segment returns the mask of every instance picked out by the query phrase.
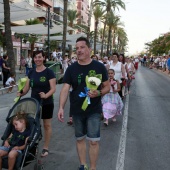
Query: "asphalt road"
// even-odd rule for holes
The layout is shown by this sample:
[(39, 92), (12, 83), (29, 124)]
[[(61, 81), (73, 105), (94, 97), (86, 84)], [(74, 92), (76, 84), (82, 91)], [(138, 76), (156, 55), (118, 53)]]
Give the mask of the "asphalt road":
[(127, 132), (127, 137), (126, 150), (125, 163), (124, 170), (170, 170), (170, 144), (169, 146), (170, 138), (170, 81), (170, 77), (157, 71), (148, 69), (144, 67), (140, 67), (136, 74), (136, 78), (132, 86), (131, 93), (129, 99), (128, 121)]
[[(170, 147), (169, 143), (170, 139), (169, 127), (170, 121), (170, 91), (169, 87), (170, 81), (170, 77), (156, 71), (143, 67), (139, 67), (139, 69), (136, 73), (136, 78), (133, 82), (131, 88), (131, 92), (124, 101), (125, 105), (124, 115), (117, 117), (117, 122), (110, 122), (108, 127), (104, 127), (101, 121), (101, 134), (100, 149), (97, 170), (169, 170), (170, 168), (169, 161), (170, 163)], [(57, 90), (55, 94), (55, 105), (54, 116), (52, 122), (53, 132), (51, 142), (49, 148), (50, 152), (48, 157), (42, 159), (42, 161), (46, 170), (76, 170), (79, 165), (79, 162), (76, 150), (74, 134), (74, 127), (67, 125), (67, 122), (69, 114), (69, 102), (67, 102), (65, 109), (65, 122), (61, 123), (57, 120), (58, 100), (59, 95), (62, 85), (57, 85)], [(0, 95), (0, 135), (4, 131), (6, 124), (5, 119), (9, 110), (14, 105), (13, 100), (15, 97), (16, 93)], [(33, 164), (29, 164), (24, 170), (33, 170)], [(40, 144), (40, 149), (43, 141), (43, 139)], [(30, 96), (29, 93), (26, 97)], [(121, 158), (119, 157), (121, 152)]]

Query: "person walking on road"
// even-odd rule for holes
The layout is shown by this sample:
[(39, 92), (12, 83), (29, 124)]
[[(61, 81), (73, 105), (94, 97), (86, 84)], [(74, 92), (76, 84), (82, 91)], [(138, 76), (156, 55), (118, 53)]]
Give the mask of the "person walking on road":
[(102, 107), (101, 100), (101, 96), (109, 92), (110, 86), (108, 79), (107, 71), (104, 65), (97, 61), (91, 59), (90, 55), (91, 51), (90, 44), (88, 39), (84, 37), (79, 37), (76, 41), (76, 51), (78, 59), (78, 62), (73, 63), (72, 65), (67, 68), (63, 81), (64, 83), (60, 93), (60, 101), (58, 114), (58, 118), (60, 122), (64, 122), (64, 107), (67, 100), (67, 95), (68, 97), (70, 87), (72, 86), (71, 98), (70, 103), (70, 109), (72, 113), (75, 131), (75, 136), (77, 140), (76, 142), (78, 155), (79, 156), (80, 164), (79, 170), (87, 170), (86, 159), (86, 144), (85, 137), (89, 142), (89, 150), (90, 166), (90, 170), (96, 170), (96, 167), (99, 150), (100, 130)]
[(121, 115), (122, 113), (123, 103), (118, 93), (121, 89), (119, 81), (116, 81), (114, 78), (114, 74), (115, 74), (113, 69), (109, 69), (108, 72), (108, 74), (110, 82), (110, 92), (106, 94), (102, 97), (103, 112), (104, 120), (105, 118), (104, 123), (105, 124), (103, 125), (108, 126), (109, 122), (109, 119), (112, 118), (112, 121), (115, 122), (116, 120), (116, 115)]
[[(123, 64), (124, 63), (122, 63), (118, 61), (119, 57), (118, 53), (114, 52), (116, 53), (113, 53), (112, 58), (113, 61), (112, 64), (111, 64), (109, 69), (113, 69), (115, 72), (115, 76), (114, 76), (116, 80), (118, 80), (120, 84), (121, 88), (122, 89), (123, 83), (122, 85), (122, 80), (126, 79), (125, 78), (125, 68)], [(124, 97), (122, 93), (122, 91), (121, 89), (119, 92), (120, 97), (123, 99)]]
[(22, 74), (22, 72), (25, 73), (25, 67), (26, 61), (24, 57), (25, 56), (21, 56), (20, 63), (20, 74)]
[(127, 74), (128, 78), (127, 82), (127, 86), (128, 94), (130, 91), (130, 87), (133, 77), (135, 73), (135, 68), (131, 58), (129, 56), (127, 59)]
[(52, 132), (52, 127), (51, 122), (53, 115), (54, 106), (53, 95), (55, 93), (56, 89), (56, 78), (54, 72), (50, 69), (45, 67), (43, 63), (44, 63), (45, 59), (45, 55), (43, 51), (41, 50), (37, 50), (39, 51), (36, 51), (33, 58), (36, 65), (36, 68), (31, 70), (30, 71), (28, 74), (28, 78), (26, 84), (24, 88), (21, 92), (16, 95), (21, 96), (26, 95), (29, 90), (31, 86), (31, 90), (32, 88), (31, 97), (32, 97), (36, 99), (40, 102), (42, 102), (42, 115), (44, 130), (44, 144), (41, 156), (43, 157), (48, 155), (49, 151), (48, 150), (50, 140)]
[(32, 68), (32, 59), (30, 53), (26, 59), (26, 65), (25, 63), (26, 71), (26, 75), (27, 77), (29, 72)]

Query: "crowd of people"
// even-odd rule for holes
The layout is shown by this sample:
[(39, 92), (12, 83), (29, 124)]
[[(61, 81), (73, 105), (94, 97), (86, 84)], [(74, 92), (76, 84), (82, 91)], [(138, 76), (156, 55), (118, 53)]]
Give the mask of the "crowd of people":
[(139, 58), (134, 58), (126, 57), (122, 54), (114, 53), (111, 56), (102, 58), (98, 54), (90, 56), (91, 50), (89, 41), (85, 38), (81, 37), (76, 42), (76, 56), (78, 60), (76, 60), (70, 64), (68, 59), (67, 62), (67, 68), (64, 75), (63, 84), (64, 82), (62, 89), (60, 93), (60, 98), (58, 116), (59, 121), (64, 122), (64, 109), (67, 98), (69, 95), (70, 105), (69, 121), (67, 123), (70, 125), (74, 124), (75, 133), (77, 150), (80, 162), (79, 170), (87, 170), (88, 168), (86, 162), (86, 144), (85, 139), (89, 140), (89, 148), (90, 170), (96, 170), (97, 159), (99, 151), (101, 117), (104, 117), (103, 123), (106, 127), (109, 125), (110, 119), (115, 122), (117, 116), (122, 115), (124, 105), (123, 101), (126, 95), (130, 90), (130, 86), (131, 82), (134, 77), (135, 72), (138, 68)]
[[(97, 54), (91, 56), (91, 50), (90, 43), (86, 37), (79, 37), (76, 42), (76, 55), (69, 60), (67, 56), (63, 57), (57, 57), (59, 54), (54, 52), (53, 60), (60, 61), (64, 72), (63, 85), (60, 93), (59, 100), (58, 119), (60, 122), (64, 122), (64, 109), (68, 96), (70, 97), (70, 106), (69, 125), (74, 124), (75, 133), (77, 150), (80, 163), (79, 170), (87, 170), (88, 168), (86, 158), (86, 138), (89, 142), (89, 148), (90, 170), (96, 170), (97, 159), (99, 152), (101, 117), (105, 117), (103, 123), (107, 128), (111, 118), (114, 123), (116, 121), (116, 117), (122, 114), (123, 110), (123, 101), (127, 93), (129, 93), (130, 88), (130, 84), (138, 67), (137, 68), (139, 60), (133, 60), (132, 58), (126, 57), (122, 54), (114, 53), (111, 56), (102, 58)], [(51, 121), (53, 117), (54, 105), (53, 96), (56, 90), (56, 78), (54, 72), (44, 65), (44, 61), (46, 60), (44, 52), (42, 50), (38, 50), (34, 53), (33, 60), (36, 66), (36, 67), (27, 71), (27, 81), (25, 87), (17, 93), (17, 96), (25, 96), (31, 88), (31, 96), (39, 101), (42, 106), (42, 114), (44, 133), (44, 142), (41, 155), (43, 158), (49, 154), (49, 147), (52, 131)], [(23, 65), (29, 63), (29, 56), (27, 60)], [(10, 69), (7, 64), (5, 69)], [(1, 159), (1, 153), (0, 155), (0, 161)]]
[(144, 66), (145, 66), (151, 69), (154, 68), (161, 70), (164, 72), (167, 72), (170, 76), (170, 55), (156, 56), (149, 57), (146, 55), (144, 55), (144, 56), (140, 58), (141, 65)]

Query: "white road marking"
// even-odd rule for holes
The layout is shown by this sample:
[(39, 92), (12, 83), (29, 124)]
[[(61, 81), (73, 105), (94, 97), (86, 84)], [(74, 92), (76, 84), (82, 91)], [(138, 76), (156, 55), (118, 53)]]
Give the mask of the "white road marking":
[(127, 94), (124, 108), (124, 112), (123, 121), (121, 133), (119, 146), (118, 153), (117, 161), (116, 166), (116, 170), (124, 170), (125, 153), (126, 147), (126, 142), (127, 130), (128, 116), (128, 112), (129, 98), (129, 94), (128, 96)]

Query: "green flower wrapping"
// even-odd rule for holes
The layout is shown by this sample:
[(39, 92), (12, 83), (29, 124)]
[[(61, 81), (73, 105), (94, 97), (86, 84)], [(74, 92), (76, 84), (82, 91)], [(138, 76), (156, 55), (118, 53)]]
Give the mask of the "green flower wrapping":
[[(20, 93), (21, 89), (22, 91), (25, 86), (27, 79), (26, 77), (24, 78), (19, 79), (18, 84), (18, 90)], [(14, 102), (17, 102), (18, 101), (20, 97), (16, 97), (14, 100)]]
[(86, 81), (86, 85), (85, 92), (87, 93), (84, 93), (80, 92), (82, 93), (78, 95), (81, 97), (86, 97), (83, 103), (81, 108), (85, 111), (90, 103), (90, 97), (88, 95), (88, 91), (91, 90), (97, 90), (97, 89), (101, 83), (102, 78), (102, 74), (96, 74), (95, 70), (90, 70), (87, 76), (86, 75), (85, 83)]

